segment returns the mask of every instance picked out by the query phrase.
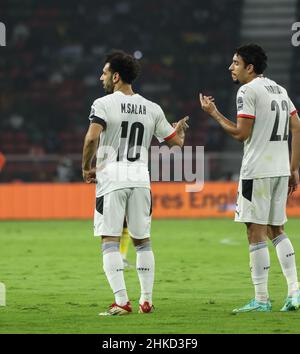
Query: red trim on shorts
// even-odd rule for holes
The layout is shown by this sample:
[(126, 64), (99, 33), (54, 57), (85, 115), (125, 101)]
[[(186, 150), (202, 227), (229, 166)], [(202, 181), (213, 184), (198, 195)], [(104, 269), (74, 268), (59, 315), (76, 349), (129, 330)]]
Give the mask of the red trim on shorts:
[(298, 110), (296, 109), (290, 113), (290, 117), (291, 116), (295, 114), (298, 113)]
[(167, 141), (173, 137), (177, 134), (175, 130), (172, 134), (165, 138), (163, 139), (166, 141)]
[(238, 113), (237, 118), (246, 118), (255, 119), (256, 117), (252, 115), (243, 114), (239, 114)]

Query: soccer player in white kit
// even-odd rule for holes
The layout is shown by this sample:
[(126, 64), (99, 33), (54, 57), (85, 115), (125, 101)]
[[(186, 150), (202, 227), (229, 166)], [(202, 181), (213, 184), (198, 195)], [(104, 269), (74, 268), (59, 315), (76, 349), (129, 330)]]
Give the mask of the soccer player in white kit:
[[(273, 81), (262, 75), (267, 65), (267, 56), (262, 48), (254, 44), (238, 47), (233, 57), (233, 61), (229, 68), (234, 82), (243, 84), (237, 94), (237, 124), (224, 117), (217, 109), (213, 98), (200, 94), (200, 101), (202, 109), (218, 122), (225, 131), (235, 139), (244, 143), (244, 154), (240, 174), (235, 220), (246, 224), (249, 244), (251, 277), (255, 290), (255, 298), (241, 308), (234, 309), (232, 313), (238, 313), (254, 311), (271, 311), (271, 305), (268, 292), (268, 274), (270, 266), (270, 260), (267, 242), (267, 235), (276, 248), (277, 255), (288, 286), (288, 294), (281, 311), (290, 311), (298, 309), (300, 304), (300, 298), (294, 249), (284, 230), (283, 226), (286, 221), (286, 204), (288, 195), (292, 194), (297, 188), (299, 181), (300, 147), (300, 123), (298, 114), (285, 89)], [(291, 161), (290, 163), (288, 143), (289, 130), (292, 134), (291, 149)]]
[[(106, 312), (99, 315), (124, 315), (132, 312), (132, 308), (127, 294), (123, 272), (124, 266), (119, 247), (120, 239), (123, 228), (124, 217), (126, 217), (128, 228), (137, 252), (136, 266), (141, 288), (141, 294), (139, 302), (139, 313), (149, 313), (153, 311), (152, 294), (154, 279), (154, 258), (150, 240), (150, 229), (152, 208), (148, 164), (148, 151), (153, 135), (162, 141), (166, 141), (169, 146), (177, 145), (183, 147), (188, 116), (183, 118), (177, 123), (175, 128), (167, 121), (160, 106), (146, 99), (133, 91), (131, 84), (138, 75), (139, 71), (139, 63), (132, 56), (121, 51), (114, 51), (106, 57), (103, 72), (100, 78), (107, 95), (95, 100), (91, 108), (90, 125), (84, 141), (82, 164), (83, 179), (87, 183), (96, 182), (96, 207), (94, 217), (94, 236), (102, 236), (103, 268), (116, 300)], [(92, 161), (97, 152), (96, 173), (92, 167)]]

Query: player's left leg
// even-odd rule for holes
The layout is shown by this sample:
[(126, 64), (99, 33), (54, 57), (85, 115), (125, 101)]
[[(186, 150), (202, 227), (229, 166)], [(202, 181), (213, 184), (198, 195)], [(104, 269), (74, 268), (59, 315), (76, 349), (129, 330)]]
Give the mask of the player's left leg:
[[(235, 221), (244, 222), (247, 227), (247, 233), (249, 245), (249, 252), (251, 277), (255, 292), (255, 298), (248, 303), (244, 307), (234, 309), (232, 313), (237, 313), (253, 311), (271, 311), (271, 305), (268, 290), (268, 276), (270, 265), (270, 259), (267, 241), (267, 229), (269, 210), (269, 204), (270, 196), (267, 192), (270, 181), (267, 179), (255, 179), (253, 180), (240, 180)], [(263, 194), (261, 191), (267, 191)]]
[(288, 292), (287, 297), (283, 306), (281, 310), (282, 312), (297, 310), (300, 306), (300, 296), (299, 287), (296, 264), (294, 248), (290, 240), (284, 231), (283, 225), (281, 226), (274, 226), (270, 225), (268, 228), (268, 236), (276, 249), (277, 256), (283, 273), (286, 279), (288, 288)]
[(123, 315), (128, 314), (132, 311), (130, 303), (128, 297), (125, 282), (123, 271), (124, 270), (123, 261), (119, 251), (119, 244), (120, 238), (116, 237), (102, 236), (103, 265), (104, 271), (115, 298), (115, 302), (110, 306), (108, 310), (99, 314), (100, 315)]
[(255, 297), (248, 303), (240, 308), (233, 309), (233, 314), (247, 312), (266, 312), (271, 311), (271, 304), (269, 299), (268, 286), (268, 276), (270, 265), (270, 259), (267, 242), (266, 241), (267, 226), (251, 223), (246, 223), (249, 245), (251, 277), (255, 292)]
[(136, 258), (136, 267), (140, 283), (141, 290), (141, 294), (139, 302), (139, 313), (149, 313), (153, 311), (152, 297), (154, 281), (155, 262), (150, 240), (151, 212), (151, 194), (149, 189), (143, 188), (133, 188), (132, 193), (128, 201), (127, 212), (127, 217), (129, 232), (133, 240), (136, 250), (137, 255)]
[(124, 189), (113, 191), (101, 197), (97, 198), (94, 223), (94, 230), (95, 236), (102, 236), (103, 269), (115, 298), (115, 302), (111, 305), (107, 311), (100, 313), (100, 315), (124, 315), (132, 312), (131, 306), (128, 298), (124, 276), (124, 270), (123, 261), (120, 252), (120, 236), (122, 232), (127, 196), (130, 190)]

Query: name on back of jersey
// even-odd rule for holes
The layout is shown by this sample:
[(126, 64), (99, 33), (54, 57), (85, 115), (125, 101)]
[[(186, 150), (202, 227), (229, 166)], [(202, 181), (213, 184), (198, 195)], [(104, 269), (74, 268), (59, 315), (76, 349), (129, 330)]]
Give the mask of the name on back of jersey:
[(146, 107), (145, 105), (141, 105), (130, 103), (121, 103), (121, 113), (132, 114), (141, 114), (146, 115)]
[(264, 86), (269, 93), (274, 94), (281, 94), (283, 93), (279, 86), (275, 85), (266, 85)]

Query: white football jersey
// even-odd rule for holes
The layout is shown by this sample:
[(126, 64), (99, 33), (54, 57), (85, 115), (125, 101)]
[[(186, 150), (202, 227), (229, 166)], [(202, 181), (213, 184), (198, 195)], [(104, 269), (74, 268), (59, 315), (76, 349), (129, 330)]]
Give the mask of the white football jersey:
[(244, 143), (244, 154), (239, 178), (248, 179), (283, 176), (290, 176), (289, 150), (288, 146), (289, 126), (290, 116), (297, 112), (288, 95), (286, 90), (275, 82), (265, 77), (258, 77), (245, 85), (241, 86), (237, 94), (237, 117), (255, 119), (252, 132), (248, 139)]
[(96, 193), (97, 197), (118, 189), (136, 187), (150, 188), (150, 180), (148, 168), (148, 150), (154, 134), (160, 141), (172, 138), (176, 133), (173, 127), (167, 120), (160, 106), (146, 99), (138, 94), (130, 95), (125, 95), (120, 90), (113, 93), (95, 100), (91, 108), (90, 121), (101, 124), (104, 128), (100, 136), (100, 141), (97, 152), (96, 174), (97, 182)]

